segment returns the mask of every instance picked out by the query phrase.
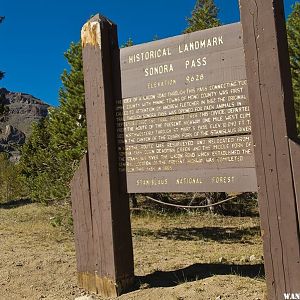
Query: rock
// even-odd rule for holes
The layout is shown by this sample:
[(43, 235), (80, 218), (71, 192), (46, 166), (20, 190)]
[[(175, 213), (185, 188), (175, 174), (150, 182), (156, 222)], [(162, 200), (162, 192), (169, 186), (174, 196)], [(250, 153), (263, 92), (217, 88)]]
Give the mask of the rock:
[(247, 257), (243, 256), (240, 260), (241, 263), (245, 263), (249, 262), (249, 259)]
[(24, 133), (11, 125), (6, 125), (4, 133), (0, 134), (0, 152), (4, 152), (9, 153), (11, 162), (18, 162), (20, 158), (20, 154), (18, 150), (19, 146), (23, 145), (25, 142), (26, 137)]
[(220, 263), (224, 263), (228, 261), (223, 257), (220, 257), (219, 260)]
[(251, 255), (249, 259), (251, 263), (252, 262), (257, 260), (256, 259), (255, 255)]
[(151, 287), (149, 283), (143, 283), (141, 284), (140, 284), (139, 288), (142, 289), (149, 289)]
[(260, 260), (263, 261), (264, 261), (264, 256), (260, 256)]
[(3, 88), (0, 91), (0, 103), (6, 106), (8, 106), (10, 114), (16, 114), (21, 115), (23, 114), (28, 116), (37, 117), (43, 117), (47, 116), (48, 112), (49, 105), (46, 104), (42, 101), (36, 98), (31, 95), (23, 93), (17, 93), (11, 92)]
[(12, 158), (11, 161), (18, 161), (19, 157), (19, 146), (25, 143), (26, 138), (31, 134), (31, 126), (33, 122), (37, 122), (47, 116), (49, 105), (34, 97), (27, 94), (10, 92), (4, 88), (0, 88), (0, 152), (4, 152), (9, 153)]
[(25, 141), (26, 137), (24, 133), (11, 125), (6, 125), (5, 131), (1, 140), (0, 141), (2, 140), (2, 144), (10, 144), (21, 145), (25, 143)]
[(84, 295), (86, 296), (81, 296), (74, 299), (76, 300), (95, 300), (96, 298), (94, 296), (90, 295)]

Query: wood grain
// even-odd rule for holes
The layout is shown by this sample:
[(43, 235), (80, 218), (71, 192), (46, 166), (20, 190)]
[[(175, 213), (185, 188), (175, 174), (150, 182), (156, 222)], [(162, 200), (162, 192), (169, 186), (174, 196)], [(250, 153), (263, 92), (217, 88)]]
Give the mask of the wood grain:
[[(300, 143), (298, 139), (295, 140), (297, 141), (290, 140), (289, 142), (292, 167), (294, 181), (294, 185), (296, 196), (296, 203), (298, 214), (298, 220), (300, 220), (300, 179), (299, 181), (300, 175)], [(300, 227), (300, 222), (299, 225)]]
[[(123, 98), (150, 94), (157, 91), (157, 89), (148, 89), (148, 82), (161, 81), (171, 79), (175, 79), (177, 84), (171, 87), (170, 86), (160, 87), (158, 92), (165, 92), (173, 89), (177, 90), (195, 86), (203, 86), (213, 83), (221, 83), (225, 81), (232, 81), (238, 79), (245, 79), (245, 64), (243, 58), (242, 30), (240, 23), (235, 23), (216, 28), (191, 33), (125, 48), (121, 49), (121, 60), (122, 82), (122, 92)], [(223, 44), (215, 47), (210, 47), (204, 48), (194, 51), (180, 52), (178, 47), (197, 41), (201, 41), (223, 36)], [(146, 60), (134, 63), (129, 63), (129, 56), (140, 53), (152, 51), (169, 47), (171, 55), (164, 56), (159, 58)], [(174, 68), (174, 72), (145, 77), (145, 68), (153, 67), (162, 64), (173, 64)], [(185, 61), (200, 58), (207, 57), (207, 65), (203, 68), (185, 68)], [(206, 74), (205, 79), (196, 83), (187, 83), (185, 79), (186, 75), (196, 74), (202, 73), (202, 71)]]
[[(121, 49), (122, 98), (117, 100), (118, 140), (120, 149), (127, 148), (126, 154), (120, 150), (119, 155), (122, 160), (120, 166), (122, 172), (126, 171), (127, 191), (131, 193), (166, 192), (206, 192), (223, 191), (248, 192), (258, 190), (254, 166), (253, 145), (240, 149), (240, 153), (246, 153), (229, 161), (212, 159), (215, 154), (207, 147), (194, 147), (190, 150), (185, 150), (184, 159), (178, 159), (180, 147), (169, 146), (168, 141), (193, 143), (199, 145), (210, 137), (214, 138), (212, 143), (219, 138), (227, 136), (237, 138), (251, 133), (248, 92), (243, 45), (241, 24), (237, 23), (152, 42)], [(172, 65), (172, 71), (156, 72), (153, 76), (146, 70)], [(202, 184), (177, 184), (177, 179), (185, 181), (197, 180)], [(175, 82), (171, 85), (153, 87), (152, 82)], [(219, 146), (226, 150), (235, 146), (230, 141)], [(213, 178), (225, 178), (224, 184), (215, 183)], [(205, 63), (191, 67), (192, 63), (198, 60), (202, 61), (205, 57)], [(163, 151), (148, 155), (148, 149), (158, 149)], [(138, 151), (130, 151), (127, 146), (137, 147)], [(161, 58), (155, 53), (165, 53)], [(167, 184), (157, 184), (157, 180), (162, 181)], [(212, 47), (208, 41), (216, 41)], [(165, 155), (174, 151), (176, 155)], [(202, 163), (206, 154), (207, 162)], [(203, 45), (195, 49), (197, 43)], [(228, 178), (235, 178), (227, 183)], [(196, 76), (202, 73), (203, 77)], [(196, 159), (185, 159), (192, 157)]]
[(75, 238), (75, 245), (77, 262), (77, 266), (79, 286), (83, 288), (86, 288), (91, 291), (96, 292), (95, 279), (94, 251), (93, 234), (90, 195), (89, 181), (88, 158), (86, 154), (81, 162), (79, 167), (71, 183), (72, 207), (73, 218)]
[(293, 178), (293, 174), (289, 143), (289, 137), (294, 138), (296, 130), (289, 63), (283, 4), (283, 0), (240, 0), (241, 17), (243, 28), (244, 43), (252, 124), (252, 128), (259, 194), (259, 200), (264, 246), (264, 253), (267, 283), (268, 287), (268, 299), (273, 300), (282, 299), (284, 293), (294, 293), (300, 291), (300, 262), (299, 223), (294, 186), (294, 181), (300, 178)]
[(128, 289), (134, 278), (133, 269), (133, 256), (128, 195), (121, 192), (120, 178), (118, 172), (118, 162), (117, 143), (115, 123), (115, 105), (117, 97), (121, 97), (120, 83), (119, 50), (117, 39), (117, 30), (115, 25), (105, 18), (97, 15), (84, 26), (83, 35), (86, 42), (83, 46), (83, 60), (85, 87), (85, 98), (88, 136), (89, 170), (91, 201), (91, 209), (95, 263), (96, 284), (97, 292), (105, 296), (116, 296)]

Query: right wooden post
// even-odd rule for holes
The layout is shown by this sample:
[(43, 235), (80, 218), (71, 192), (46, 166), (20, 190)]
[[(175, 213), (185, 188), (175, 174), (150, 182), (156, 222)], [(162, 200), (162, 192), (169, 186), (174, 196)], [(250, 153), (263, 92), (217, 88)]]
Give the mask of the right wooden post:
[(243, 30), (247, 76), (248, 80), (250, 106), (259, 195), (259, 202), (264, 249), (265, 266), (269, 300), (284, 299), (284, 294), (300, 293), (300, 248), (299, 225), (299, 182), (300, 178), (296, 176), (298, 171), (300, 150), (297, 140), (295, 114), (293, 104), (293, 97), (286, 32), (283, 0), (240, 0), (240, 7)]

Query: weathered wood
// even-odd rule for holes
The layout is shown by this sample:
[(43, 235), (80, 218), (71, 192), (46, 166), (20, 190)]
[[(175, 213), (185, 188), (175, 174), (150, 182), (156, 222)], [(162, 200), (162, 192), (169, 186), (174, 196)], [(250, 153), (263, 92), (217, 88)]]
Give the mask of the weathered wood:
[(251, 138), (251, 122), (250, 117), (241, 23), (236, 23), (152, 42), (121, 49), (121, 66), (123, 99), (119, 99), (116, 113), (118, 122), (117, 129), (121, 158), (120, 171), (127, 174), (127, 189), (128, 193), (179, 192), (196, 192), (235, 191), (244, 192), (257, 190), (252, 140), (245, 142), (240, 142), (246, 135)]
[(89, 168), (93, 231), (95, 258), (96, 288), (98, 293), (104, 296), (116, 296), (127, 290), (132, 284), (134, 279), (133, 266), (133, 256), (128, 195), (120, 191), (120, 180), (118, 172), (118, 160), (115, 115), (116, 100), (121, 98), (120, 81), (119, 52), (116, 25), (105, 18), (97, 15), (83, 26), (82, 33), (84, 78), (85, 76), (85, 97), (88, 134)]
[[(160, 92), (166, 92), (195, 87), (201, 87), (208, 85), (241, 79), (245, 79), (245, 67), (243, 57), (242, 29), (240, 23), (237, 23), (177, 36), (148, 43), (127, 47), (121, 49), (121, 60), (122, 82), (122, 95), (125, 99), (130, 97), (151, 95)], [(160, 74), (150, 75), (146, 76), (145, 69), (157, 66), (172, 64), (174, 71), (170, 72), (160, 72)], [(189, 84), (185, 79), (187, 75), (201, 74), (204, 71), (204, 78)], [(158, 86), (154, 87), (151, 83), (167, 80), (175, 80), (177, 84), (171, 85)], [(192, 67), (192, 60), (203, 59), (204, 57), (208, 58), (206, 64), (199, 67)], [(147, 56), (151, 52), (159, 51), (159, 57)], [(187, 51), (186, 46), (189, 47), (190, 43), (195, 46)], [(166, 55), (161, 55), (164, 48)], [(191, 62), (186, 68), (186, 61)], [(142, 53), (144, 53), (144, 59), (142, 59)]]
[(299, 141), (297, 138), (296, 142), (295, 142), (291, 140), (289, 141), (290, 145), (290, 151), (292, 166), (293, 175), (294, 179), (294, 185), (296, 196), (296, 202), (298, 214), (298, 219), (300, 223), (300, 220), (300, 172), (300, 148)]
[(79, 286), (87, 289), (96, 293), (95, 278), (94, 248), (91, 213), (88, 164), (88, 158), (86, 154), (80, 164), (79, 168), (75, 174), (71, 184), (72, 206), (75, 240), (75, 244), (77, 263), (78, 278)]
[(294, 186), (295, 181), (300, 179), (293, 176), (292, 164), (289, 143), (289, 137), (294, 139), (296, 131), (288, 53), (283, 4), (283, 0), (240, 0), (241, 17), (243, 28), (244, 43), (252, 125), (257, 176), (259, 191), (259, 201), (264, 247), (265, 264), (268, 290), (268, 299), (272, 300), (283, 299), (283, 293), (300, 292), (300, 258), (299, 223)]

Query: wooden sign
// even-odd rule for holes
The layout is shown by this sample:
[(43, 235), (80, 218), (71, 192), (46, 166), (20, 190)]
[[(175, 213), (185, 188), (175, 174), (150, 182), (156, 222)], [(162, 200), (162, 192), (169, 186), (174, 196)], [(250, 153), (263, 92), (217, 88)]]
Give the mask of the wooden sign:
[(122, 98), (117, 102), (117, 132), (120, 157), (120, 172), (126, 172), (128, 193), (153, 192), (178, 192), (201, 191), (211, 192), (224, 191), (257, 191), (257, 186), (251, 132), (251, 125), (241, 25), (238, 23), (121, 49)]
[(269, 300), (282, 299), (287, 295), (296, 295), (300, 290), (300, 199), (299, 169), (300, 163), (300, 144), (296, 131), (283, 4), (283, 0), (240, 0), (241, 17), (244, 34), (239, 23), (127, 48), (119, 51), (116, 26), (110, 20), (98, 15), (85, 24), (82, 31), (83, 57), (88, 135), (88, 151), (72, 181), (72, 203), (78, 271), (78, 282), (81, 287), (108, 297), (115, 297), (130, 289), (134, 282), (133, 256), (128, 201), (128, 195), (122, 187), (126, 187), (128, 192), (225, 191), (254, 191), (258, 188), (261, 222), (263, 234), (265, 266)]

